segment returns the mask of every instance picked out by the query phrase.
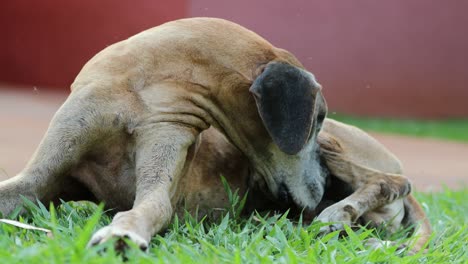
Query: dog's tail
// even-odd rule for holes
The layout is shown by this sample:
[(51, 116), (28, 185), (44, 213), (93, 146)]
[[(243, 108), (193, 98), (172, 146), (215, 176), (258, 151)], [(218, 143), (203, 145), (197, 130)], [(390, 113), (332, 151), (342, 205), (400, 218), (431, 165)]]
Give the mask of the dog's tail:
[(422, 250), (426, 249), (429, 240), (431, 236), (432, 230), (430, 223), (424, 211), (421, 206), (416, 200), (413, 195), (409, 194), (404, 200), (404, 204), (405, 216), (403, 220), (404, 227), (413, 228), (414, 230), (413, 235), (416, 239), (414, 243), (411, 248), (411, 252), (418, 252)]

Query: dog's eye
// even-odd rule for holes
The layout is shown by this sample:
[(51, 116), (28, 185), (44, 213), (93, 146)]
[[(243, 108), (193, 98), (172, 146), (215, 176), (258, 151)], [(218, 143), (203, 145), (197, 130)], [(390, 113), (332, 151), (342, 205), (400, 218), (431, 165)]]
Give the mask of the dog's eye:
[(323, 123), (324, 120), (326, 116), (326, 112), (319, 112), (317, 116), (317, 124), (319, 124)]
[(324, 120), (326, 116), (326, 112), (319, 112), (316, 119), (317, 121), (316, 125), (316, 129), (318, 132), (321, 128)]
[(324, 120), (326, 116), (326, 112), (324, 112), (320, 111), (317, 115), (315, 122), (315, 131), (312, 131), (309, 136), (308, 139), (309, 140), (315, 135), (316, 135), (318, 131), (320, 131)]

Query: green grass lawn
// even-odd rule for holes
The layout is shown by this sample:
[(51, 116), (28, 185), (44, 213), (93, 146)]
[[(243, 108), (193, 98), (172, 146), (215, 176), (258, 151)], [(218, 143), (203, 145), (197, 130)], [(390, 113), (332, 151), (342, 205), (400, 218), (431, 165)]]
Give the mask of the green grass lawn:
[[(364, 247), (362, 243), (363, 239), (382, 235), (372, 230), (349, 231), (348, 237), (338, 238), (337, 232), (321, 237), (317, 236), (319, 224), (301, 226), (281, 216), (262, 217), (256, 214), (249, 218), (227, 217), (215, 223), (199, 222), (187, 216), (183, 219), (175, 219), (166, 233), (154, 238), (148, 253), (143, 253), (135, 247), (130, 248), (125, 255), (132, 263), (294, 263), (468, 263), (468, 205), (466, 201), (468, 189), (457, 191), (444, 190), (444, 192), (431, 194), (416, 194), (427, 212), (434, 229), (434, 233), (427, 252), (409, 256), (397, 253), (395, 246), (377, 250), (371, 250)], [(65, 203), (49, 211), (44, 206), (26, 205), (29, 211), (24, 218), (16, 216), (16, 219), (53, 230), (53, 239), (40, 231), (31, 231), (0, 223), (0, 263), (114, 263), (122, 261), (122, 256), (117, 256), (112, 246), (106, 245), (87, 249), (86, 244), (94, 230), (109, 223), (110, 218), (107, 214), (102, 215), (98, 207), (90, 203)], [(395, 239), (400, 242), (409, 241), (400, 234)]]
[(367, 131), (371, 131), (389, 133), (409, 135), (411, 136), (426, 137), (445, 139), (456, 141), (468, 142), (468, 119), (427, 120), (394, 119), (388, 118), (376, 118), (354, 117), (354, 116), (330, 113), (328, 117), (349, 124), (356, 126)]
[[(197, 221), (187, 215), (184, 219), (175, 219), (166, 233), (154, 238), (148, 253), (144, 253), (133, 246), (124, 256), (133, 263), (313, 263), (468, 263), (468, 204), (466, 200), (468, 188), (455, 191), (447, 190), (437, 193), (416, 193), (417, 198), (423, 205), (434, 228), (434, 234), (426, 253), (421, 253), (411, 256), (398, 254), (396, 246), (377, 250), (371, 250), (363, 246), (363, 239), (384, 235), (380, 232), (373, 230), (348, 231), (348, 237), (338, 238), (337, 232), (321, 237), (317, 236), (320, 224), (316, 223), (304, 226), (279, 215), (267, 217), (256, 215), (246, 218), (235, 217), (232, 213), (218, 222)], [(0, 223), (0, 263), (113, 263), (122, 262), (122, 256), (118, 256), (110, 244), (87, 249), (86, 245), (93, 232), (110, 222), (110, 216), (102, 213), (99, 207), (90, 203), (65, 203), (48, 211), (43, 205), (37, 206), (29, 202), (26, 206), (29, 212), (23, 216), (16, 215), (9, 217), (17, 220), (53, 230), (53, 239), (40, 231), (31, 231)], [(431, 137), (468, 142), (468, 120), (434, 121), (422, 121), (383, 119), (368, 119), (333, 114), (329, 117), (372, 131), (403, 134), (426, 137)], [(394, 235), (393, 239), (402, 243), (409, 241), (402, 233)]]

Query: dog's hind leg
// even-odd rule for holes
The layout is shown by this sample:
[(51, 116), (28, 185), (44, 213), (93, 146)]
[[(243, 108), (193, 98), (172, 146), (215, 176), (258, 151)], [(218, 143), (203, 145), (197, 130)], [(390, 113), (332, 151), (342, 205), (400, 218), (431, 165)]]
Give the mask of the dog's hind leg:
[(365, 213), (388, 204), (400, 198), (407, 196), (411, 190), (411, 185), (408, 179), (402, 175), (387, 173), (362, 166), (348, 159), (341, 147), (333, 138), (324, 133), (319, 138), (321, 156), (331, 174), (350, 185), (354, 192), (343, 200), (327, 208), (318, 216), (318, 220), (325, 222), (338, 222), (338, 226), (332, 225), (332, 229), (341, 227), (343, 223), (350, 224), (354, 222)]
[[(414, 235), (417, 239), (411, 251), (414, 252), (421, 250), (428, 240), (431, 232), (431, 228), (423, 210), (411, 194), (411, 184), (407, 178), (399, 174), (387, 173), (367, 167), (362, 166), (353, 161), (348, 160), (343, 154), (338, 145), (334, 143), (332, 138), (322, 137), (320, 140), (322, 157), (331, 173), (342, 180), (346, 182), (355, 190), (354, 193), (337, 203), (327, 208), (318, 216), (318, 220), (324, 222), (335, 222), (335, 224), (328, 226), (324, 226), (321, 231), (326, 232), (341, 229), (343, 224), (353, 224), (360, 216), (366, 222), (371, 222), (376, 225), (381, 224), (386, 224), (391, 233), (400, 227), (410, 227), (415, 229)], [(388, 242), (376, 240), (367, 243), (374, 247), (377, 247)]]
[(54, 116), (50, 125), (46, 133), (39, 146), (25, 168), (16, 176), (0, 183), (0, 211), (3, 215), (7, 215), (22, 203), (21, 195), (32, 200), (37, 199), (46, 203), (57, 196), (63, 187), (64, 179), (70, 170), (79, 160), (82, 155), (91, 147), (93, 141), (101, 131), (95, 127), (98, 124), (105, 128), (105, 124), (97, 113), (95, 104), (90, 97), (80, 91), (71, 95)]
[[(332, 231), (342, 229), (343, 224), (351, 225), (357, 221), (360, 217), (366, 213), (390, 204), (394, 202), (398, 203), (403, 198), (407, 196), (411, 190), (411, 185), (408, 179), (404, 176), (387, 174), (381, 173), (377, 173), (374, 178), (370, 179), (363, 183), (358, 185), (354, 192), (349, 196), (335, 204), (332, 205), (321, 212), (316, 219), (323, 222), (333, 222), (335, 223), (327, 227), (323, 227), (324, 231)], [(336, 176), (340, 178), (337, 174), (337, 170), (331, 169), (330, 171)], [(401, 205), (402, 213), (394, 217), (402, 217), (404, 212)], [(348, 174), (353, 174), (353, 171), (348, 171)], [(368, 173), (376, 173), (371, 170)]]

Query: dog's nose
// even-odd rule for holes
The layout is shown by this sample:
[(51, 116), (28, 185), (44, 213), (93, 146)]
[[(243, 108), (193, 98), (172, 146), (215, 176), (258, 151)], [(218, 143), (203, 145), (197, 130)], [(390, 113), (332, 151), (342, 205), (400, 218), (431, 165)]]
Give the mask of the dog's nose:
[(281, 183), (278, 189), (278, 198), (281, 203), (288, 204), (291, 200), (292, 202), (291, 195), (288, 188), (285, 183)]

